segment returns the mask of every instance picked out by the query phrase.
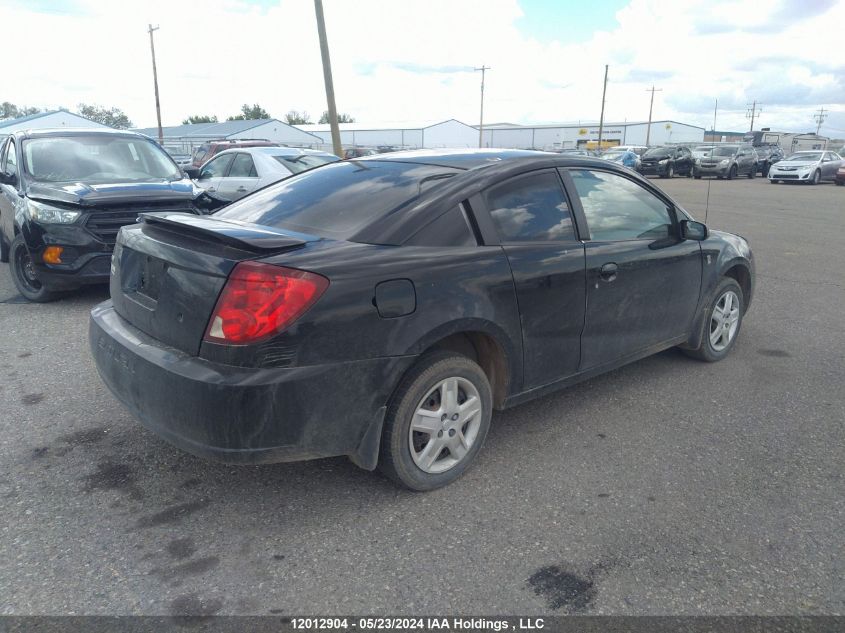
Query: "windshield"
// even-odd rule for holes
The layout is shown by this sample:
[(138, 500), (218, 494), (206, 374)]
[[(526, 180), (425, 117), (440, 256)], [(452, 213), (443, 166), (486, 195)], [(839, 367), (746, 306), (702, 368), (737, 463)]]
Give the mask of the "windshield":
[(793, 154), (786, 159), (786, 161), (807, 162), (818, 162), (821, 158), (821, 153), (816, 153), (813, 152), (809, 153), (799, 153)]
[(304, 154), (302, 155), (274, 155), (273, 158), (278, 162), (295, 174), (312, 168), (332, 162), (336, 162), (339, 160), (336, 156), (325, 154)]
[(34, 180), (44, 182), (78, 182), (96, 184), (158, 180), (179, 180), (182, 176), (180, 170), (163, 150), (151, 141), (142, 138), (105, 135), (53, 137), (24, 140), (23, 147), (24, 163), (26, 171)]
[(317, 169), (294, 175), (221, 209), (214, 216), (338, 239), (349, 239), (363, 227), (418, 198), (424, 188), (438, 186), (463, 170), (431, 165), (390, 161), (336, 161)]
[(708, 155), (713, 150), (713, 146), (699, 146), (692, 149), (693, 156), (700, 157)]
[(663, 147), (658, 147), (649, 149), (645, 152), (644, 157), (656, 157), (667, 156), (671, 153), (672, 149)]

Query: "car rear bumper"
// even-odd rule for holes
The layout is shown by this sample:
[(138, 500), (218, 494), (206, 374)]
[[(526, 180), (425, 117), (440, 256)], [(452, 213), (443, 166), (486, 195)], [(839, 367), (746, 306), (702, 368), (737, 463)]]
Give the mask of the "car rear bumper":
[(229, 463), (269, 463), (348, 455), (361, 466), (374, 467), (385, 407), (394, 385), (414, 360), (413, 356), (379, 358), (353, 362), (291, 368), (247, 368), (213, 363), (167, 347), (133, 327), (115, 312), (110, 300), (93, 308), (89, 326), (89, 341), (98, 372), (109, 389), (143, 425), (172, 444), (195, 455)]

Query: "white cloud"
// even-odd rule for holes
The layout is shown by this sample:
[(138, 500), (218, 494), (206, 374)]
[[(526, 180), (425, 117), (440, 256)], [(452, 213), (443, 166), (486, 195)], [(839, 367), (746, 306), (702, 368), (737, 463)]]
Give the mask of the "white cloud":
[[(833, 111), (827, 123), (832, 136), (845, 127), (845, 67), (835, 50), (845, 18), (845, 3), (820, 0), (803, 20), (788, 14), (778, 2), (706, 0), (634, 0), (617, 14), (612, 30), (595, 32), (587, 41), (573, 45), (562, 10), (559, 41), (542, 42), (516, 27), (523, 10), (516, 0), (324, 0), (339, 109), (363, 121), (478, 120), (479, 74), (469, 70), (483, 63), (490, 66), (484, 111), (486, 121), (534, 122), (596, 120), (599, 114), (604, 63), (610, 64), (606, 118), (613, 121), (646, 119), (651, 82), (663, 89), (655, 97), (654, 115), (710, 127), (714, 98), (720, 98), (719, 129), (746, 129), (745, 104), (755, 98), (764, 103), (760, 125), (803, 130), (813, 128), (812, 112), (822, 106)], [(36, 13), (17, 3), (0, 8), (0, 23), (27, 25), (5, 30), (6, 50), (24, 51), (20, 58), (4, 66), (2, 99), (25, 105), (75, 108), (80, 101), (121, 107), (137, 125), (154, 125), (155, 118), (147, 23), (159, 24), (156, 43), (164, 124), (175, 124), (190, 114), (235, 115), (242, 103), (259, 103), (278, 118), (291, 109), (309, 111), (315, 119), (324, 108), (324, 90), (312, 3), (304, 0), (283, 0), (268, 10), (237, 0), (210, 0), (203, 2), (77, 0), (78, 11), (53, 14)]]

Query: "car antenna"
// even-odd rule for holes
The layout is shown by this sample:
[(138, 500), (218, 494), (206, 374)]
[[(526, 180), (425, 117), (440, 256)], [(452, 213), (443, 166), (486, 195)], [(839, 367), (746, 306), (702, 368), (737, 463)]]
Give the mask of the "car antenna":
[(708, 178), (707, 183), (708, 182), (706, 199), (705, 214), (704, 224), (707, 224), (707, 220), (709, 209), (710, 186), (713, 178)]

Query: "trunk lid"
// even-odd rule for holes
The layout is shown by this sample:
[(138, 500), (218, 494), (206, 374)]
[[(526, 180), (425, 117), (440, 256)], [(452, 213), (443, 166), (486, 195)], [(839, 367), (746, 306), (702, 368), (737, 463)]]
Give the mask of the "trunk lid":
[(141, 223), (121, 230), (112, 260), (111, 295), (116, 312), (138, 329), (165, 344), (192, 355), (197, 355), (210, 317), (229, 274), (237, 263), (300, 248), (320, 238), (308, 235), (245, 223), (188, 214), (186, 213), (141, 213)]

